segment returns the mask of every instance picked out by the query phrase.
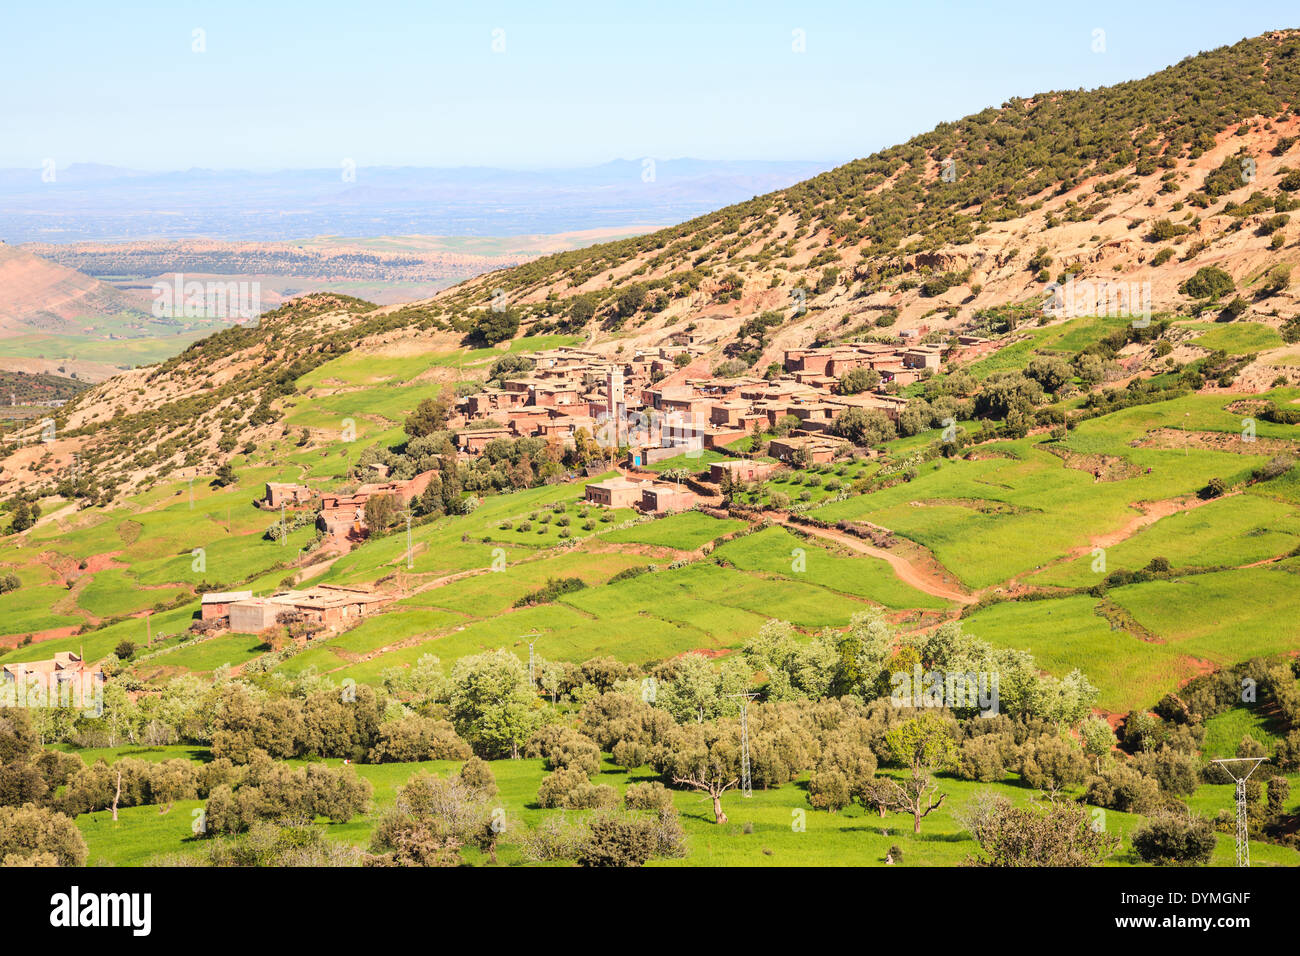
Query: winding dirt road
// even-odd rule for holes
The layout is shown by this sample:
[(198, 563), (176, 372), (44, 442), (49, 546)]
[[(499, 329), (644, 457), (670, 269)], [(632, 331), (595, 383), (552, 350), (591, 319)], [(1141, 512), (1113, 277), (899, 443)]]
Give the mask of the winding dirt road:
[(851, 549), (887, 561), (900, 580), (912, 587), (925, 593), (964, 605), (974, 604), (978, 600), (975, 596), (956, 590), (936, 577), (926, 569), (919, 568), (905, 558), (886, 549), (878, 548), (853, 535), (836, 530), (801, 524), (791, 521), (788, 515), (769, 512), (764, 515), (777, 523), (842, 545)]

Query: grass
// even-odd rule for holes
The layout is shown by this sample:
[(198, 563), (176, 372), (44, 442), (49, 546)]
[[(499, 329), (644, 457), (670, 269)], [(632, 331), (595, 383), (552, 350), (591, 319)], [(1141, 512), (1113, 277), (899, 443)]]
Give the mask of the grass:
[(791, 580), (805, 580), (830, 590), (865, 598), (892, 609), (911, 608), (940, 608), (948, 606), (948, 602), (919, 591), (902, 582), (885, 561), (860, 555), (851, 556), (837, 554), (811, 540), (797, 536), (782, 528), (773, 527), (727, 542), (714, 552), (715, 557), (725, 560), (744, 571), (759, 571)]
[(1191, 344), (1210, 350), (1222, 350), (1232, 355), (1241, 355), (1255, 353), (1282, 346), (1284, 342), (1277, 330), (1267, 325), (1251, 322), (1214, 323), (1199, 322), (1184, 324), (1188, 328), (1202, 332), (1191, 340)]
[[(1300, 545), (1300, 513), (1291, 505), (1256, 495), (1239, 495), (1216, 500), (1198, 508), (1165, 517), (1125, 541), (1105, 549), (1105, 572), (1144, 568), (1153, 558), (1164, 557), (1176, 568), (1237, 567), (1290, 553)], [(1105, 575), (1092, 571), (1094, 558), (1091, 552), (1071, 562), (1045, 570), (1031, 578), (1032, 582), (1070, 587), (1091, 587)]]
[[(990, 790), (1024, 807), (1037, 795), (1011, 775), (1003, 782), (980, 784), (940, 776), (945, 803), (925, 819), (920, 835), (911, 833), (910, 818), (894, 813), (883, 818), (856, 805), (834, 814), (812, 808), (808, 801), (806, 777), (772, 790), (755, 790), (750, 799), (733, 790), (721, 798), (729, 823), (715, 824), (708, 800), (687, 790), (672, 792), (686, 836), (687, 855), (684, 859), (651, 861), (653, 866), (879, 866), (895, 845), (902, 850), (900, 866), (959, 865), (979, 849), (958, 820), (958, 814), (976, 792)], [(181, 801), (165, 816), (152, 806), (124, 808), (115, 824), (107, 810), (81, 816), (76, 821), (89, 846), (89, 864), (142, 865), (164, 853), (198, 858), (206, 854), (207, 844), (191, 833), (192, 813), (202, 806), (201, 801)], [(494, 804), (504, 811), (507, 827), (498, 855), (503, 866), (526, 863), (518, 844), (518, 833), (566, 812), (538, 808), (535, 797), (545, 771), (540, 760), (495, 760), (490, 765), (500, 790)], [(419, 770), (444, 775), (459, 767), (455, 762), (435, 762), (353, 766), (357, 774), (370, 781), (374, 789), (371, 811), (344, 824), (317, 821), (328, 838), (366, 847), (380, 812), (395, 801), (397, 789)], [(1203, 785), (1190, 800), (1197, 812), (1210, 816), (1231, 804), (1231, 786)], [(1252, 863), (1259, 866), (1299, 865), (1300, 855), (1292, 849), (1251, 841)], [(606, 761), (595, 781), (623, 792), (630, 784), (653, 778), (647, 769), (623, 770)], [(1108, 831), (1127, 838), (1141, 818), (1131, 814), (1108, 810), (1102, 819)], [(1232, 837), (1220, 834), (1212, 860), (1213, 866), (1233, 866)], [(1125, 846), (1108, 864), (1122, 867), (1136, 862)], [(464, 854), (467, 863), (485, 863), (475, 850)], [(564, 815), (579, 821), (587, 813), (570, 811)], [(338, 759), (324, 762), (337, 768)], [(1078, 787), (1065, 795), (1077, 796)]]
[(686, 511), (611, 532), (604, 538), (611, 543), (632, 543), (692, 551), (721, 536), (740, 530), (745, 527), (745, 522), (733, 519), (720, 519), (695, 511)]
[[(1131, 446), (1155, 427), (1182, 427), (1239, 432), (1240, 418), (1223, 410), (1226, 399), (1197, 395), (1187, 399), (1136, 407), (1080, 424), (1059, 447), (1072, 456), (1107, 455), (1127, 462), (1132, 476), (1116, 481), (1096, 481), (1087, 468), (1073, 468), (1047, 450), (1053, 445), (1036, 437), (998, 444), (1010, 457), (938, 460), (921, 465), (917, 479), (869, 495), (857, 496), (815, 508), (813, 514), (826, 520), (866, 520), (886, 527), (931, 549), (941, 563), (971, 587), (983, 588), (1044, 567), (1078, 549), (1090, 549), (1093, 538), (1121, 529), (1138, 514), (1131, 503), (1194, 495), (1214, 476), (1232, 484), (1244, 481), (1268, 456), (1197, 449), (1195, 455), (1178, 450)], [(1280, 427), (1272, 426), (1267, 437), (1275, 437)]]
[(1123, 629), (1115, 629), (1099, 612), (1099, 600), (1085, 595), (1051, 600), (1005, 602), (977, 611), (963, 621), (964, 630), (996, 647), (1030, 651), (1040, 667), (1060, 678), (1076, 668), (1082, 670), (1099, 690), (1098, 706), (1112, 712), (1126, 712), (1132, 708), (1153, 706), (1162, 694), (1198, 672), (1192, 661), (1171, 645), (1149, 643)]

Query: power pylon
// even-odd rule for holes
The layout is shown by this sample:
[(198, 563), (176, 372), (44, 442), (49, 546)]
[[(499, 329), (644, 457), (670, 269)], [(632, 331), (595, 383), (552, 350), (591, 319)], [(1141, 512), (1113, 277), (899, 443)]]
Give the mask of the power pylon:
[(529, 654), (528, 671), (530, 686), (536, 688), (535, 675), (535, 658), (534, 645), (541, 635), (535, 631), (528, 634), (522, 635), (521, 638), (533, 637), (533, 640), (528, 642)]
[[(1235, 782), (1236, 814), (1236, 866), (1241, 867), (1250, 867), (1248, 820), (1248, 808), (1246, 790), (1246, 782), (1258, 766), (1269, 758), (1263, 757), (1214, 759), (1213, 762), (1222, 766)], [(1241, 768), (1230, 766), (1238, 764), (1247, 765)]]
[(747, 724), (747, 711), (749, 701), (757, 697), (755, 693), (737, 693), (726, 696), (740, 698), (742, 743), (741, 768), (741, 785), (742, 795), (747, 798), (752, 797), (749, 743)]

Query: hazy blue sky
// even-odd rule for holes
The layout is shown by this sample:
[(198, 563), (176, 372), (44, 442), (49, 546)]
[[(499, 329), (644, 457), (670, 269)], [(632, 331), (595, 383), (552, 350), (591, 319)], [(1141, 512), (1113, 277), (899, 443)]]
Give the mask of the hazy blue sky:
[[(74, 0), (63, 4), (7, 3), (0, 35), (0, 167), (99, 162), (150, 169), (336, 167), (346, 158), (362, 165), (587, 165), (615, 158), (809, 159), (842, 162), (1009, 98), (1049, 89), (1096, 87), (1148, 74), (1192, 54), (1279, 27), (1300, 25), (1297, 3), (1103, 2), (1072, 3), (750, 2), (397, 2), (390, 0), (288, 4), (239, 0), (114, 3)], [(203, 30), (206, 52), (194, 52), (194, 30)], [(1093, 52), (1097, 29), (1104, 30), (1105, 52)], [(806, 52), (795, 52), (796, 31), (803, 31)]]

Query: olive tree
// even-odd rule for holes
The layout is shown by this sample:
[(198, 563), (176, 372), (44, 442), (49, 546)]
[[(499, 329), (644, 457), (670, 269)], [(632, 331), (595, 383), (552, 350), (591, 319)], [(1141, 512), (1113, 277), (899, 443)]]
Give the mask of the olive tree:
[(922, 819), (941, 806), (947, 795), (940, 792), (932, 774), (951, 765), (957, 754), (951, 721), (932, 711), (911, 719), (888, 733), (886, 741), (893, 760), (909, 772), (903, 783), (890, 779), (888, 783), (888, 808), (913, 815), (913, 833), (920, 833)]
[(463, 658), (453, 667), (448, 694), (448, 714), (457, 732), (481, 756), (488, 758), (507, 756), (518, 759), (523, 745), (544, 720), (544, 706), (529, 683), (526, 668), (517, 656), (501, 649)]
[(722, 807), (721, 796), (739, 783), (740, 753), (736, 738), (724, 728), (714, 724), (687, 724), (677, 728), (657, 750), (651, 762), (657, 770), (674, 784), (701, 792), (711, 799), (716, 824), (726, 823), (728, 818)]

